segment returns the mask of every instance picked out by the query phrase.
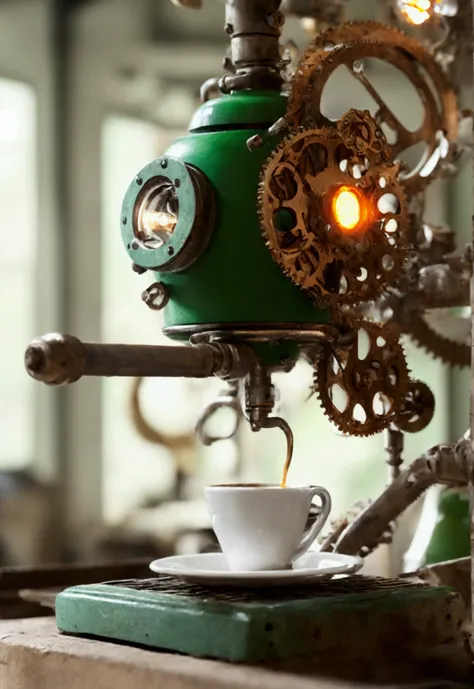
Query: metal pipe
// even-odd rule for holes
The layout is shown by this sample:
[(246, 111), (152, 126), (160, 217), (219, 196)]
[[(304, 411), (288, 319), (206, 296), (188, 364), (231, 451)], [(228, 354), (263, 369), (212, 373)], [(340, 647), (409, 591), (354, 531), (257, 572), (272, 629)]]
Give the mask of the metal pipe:
[(226, 19), (225, 30), (231, 39), (231, 61), (235, 74), (226, 76), (219, 80), (219, 87), (222, 92), (228, 93), (235, 90), (265, 88), (280, 90), (283, 80), (280, 73), (281, 67), (281, 58), (279, 44), (279, 39), (284, 18), (283, 14), (279, 10), (281, 0), (226, 0)]
[(193, 346), (163, 346), (83, 343), (78, 339), (69, 335), (53, 333), (33, 340), (25, 352), (25, 367), (30, 376), (49, 385), (62, 385), (74, 382), (83, 376), (169, 377), (179, 377), (202, 378), (214, 375), (238, 377), (245, 375), (247, 368), (246, 358), (239, 349), (231, 345), (219, 344), (205, 344)]

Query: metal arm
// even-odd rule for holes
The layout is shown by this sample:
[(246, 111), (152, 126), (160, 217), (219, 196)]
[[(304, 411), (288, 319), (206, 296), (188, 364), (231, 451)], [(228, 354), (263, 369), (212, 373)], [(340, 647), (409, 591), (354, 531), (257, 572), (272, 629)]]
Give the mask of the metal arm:
[(194, 346), (164, 346), (85, 343), (72, 336), (54, 333), (36, 339), (31, 342), (25, 353), (25, 367), (30, 376), (49, 385), (62, 385), (74, 382), (83, 376), (169, 377), (178, 377), (201, 378), (213, 376), (239, 378), (245, 376), (251, 362), (246, 348), (222, 343), (202, 344)]

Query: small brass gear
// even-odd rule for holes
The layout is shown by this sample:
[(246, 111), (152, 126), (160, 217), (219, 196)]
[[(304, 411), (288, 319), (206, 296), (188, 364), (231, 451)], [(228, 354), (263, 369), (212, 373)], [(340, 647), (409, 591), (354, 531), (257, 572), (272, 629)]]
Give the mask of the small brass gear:
[[(337, 127), (295, 132), (282, 141), (263, 168), (259, 189), (259, 214), (263, 234), (274, 259), (286, 275), (321, 304), (351, 304), (376, 298), (386, 285), (393, 283), (402, 271), (406, 252), (405, 232), (408, 222), (406, 197), (398, 178), (399, 166), (388, 163), (390, 152), (383, 134), (367, 112), (352, 110), (342, 117)], [(342, 229), (335, 216), (332, 203), (339, 190), (347, 190), (356, 199), (360, 209), (360, 223), (348, 231)]]
[(405, 432), (414, 433), (422, 430), (429, 425), (433, 417), (435, 409), (435, 399), (432, 391), (425, 383), (418, 380), (413, 380), (409, 383), (401, 409), (394, 422), (399, 429)]
[[(349, 71), (362, 85), (377, 104), (377, 111), (373, 114), (377, 123), (387, 125), (395, 134), (393, 153), (396, 158), (409, 148), (421, 142), (425, 142), (425, 152), (418, 164), (412, 170), (404, 170), (402, 177), (410, 194), (422, 190), (426, 185), (440, 170), (439, 161), (448, 159), (458, 134), (458, 110), (456, 93), (432, 55), (419, 42), (397, 29), (376, 22), (367, 21), (345, 23), (331, 28), (319, 35), (310, 45), (300, 60), (290, 90), (287, 119), (291, 127), (315, 127), (326, 126), (331, 122), (322, 114), (321, 107), (322, 92), (330, 77), (340, 65), (345, 65)], [(424, 108), (423, 122), (415, 132), (408, 131), (383, 100), (364, 73), (363, 58), (378, 58), (394, 65), (405, 74), (417, 91)]]
[(368, 436), (383, 430), (398, 417), (410, 384), (409, 374), (403, 350), (396, 335), (389, 327), (367, 322), (360, 322), (352, 344), (347, 349), (336, 351), (328, 347), (324, 350), (315, 366), (315, 388), (324, 412), (340, 431), (357, 436)]

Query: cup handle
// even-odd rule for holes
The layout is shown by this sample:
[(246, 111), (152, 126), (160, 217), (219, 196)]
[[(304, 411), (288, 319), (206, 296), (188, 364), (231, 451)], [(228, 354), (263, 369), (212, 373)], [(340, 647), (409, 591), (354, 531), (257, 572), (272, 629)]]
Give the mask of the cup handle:
[(329, 493), (325, 488), (317, 486), (312, 486), (310, 492), (311, 498), (318, 496), (321, 501), (321, 511), (315, 522), (304, 537), (295, 552), (294, 559), (297, 559), (305, 553), (313, 543), (326, 522), (331, 510), (332, 501)]

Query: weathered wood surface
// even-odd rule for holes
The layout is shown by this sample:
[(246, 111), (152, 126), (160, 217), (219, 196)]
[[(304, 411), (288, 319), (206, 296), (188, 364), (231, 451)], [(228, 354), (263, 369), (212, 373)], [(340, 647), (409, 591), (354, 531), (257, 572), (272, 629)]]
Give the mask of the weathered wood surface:
[[(149, 689), (358, 689), (362, 687), (373, 689), (381, 685), (369, 684), (359, 684), (298, 675), (260, 668), (235, 665), (177, 655), (160, 653), (88, 639), (76, 638), (60, 635), (52, 619), (35, 619), (10, 622), (0, 622), (0, 687), (11, 689), (56, 689), (64, 687), (68, 689), (135, 689), (145, 687)], [(388, 688), (421, 689), (453, 689), (465, 685), (433, 680), (427, 682), (409, 685), (401, 685), (388, 681), (384, 686)]]

